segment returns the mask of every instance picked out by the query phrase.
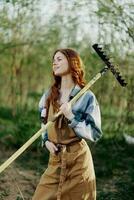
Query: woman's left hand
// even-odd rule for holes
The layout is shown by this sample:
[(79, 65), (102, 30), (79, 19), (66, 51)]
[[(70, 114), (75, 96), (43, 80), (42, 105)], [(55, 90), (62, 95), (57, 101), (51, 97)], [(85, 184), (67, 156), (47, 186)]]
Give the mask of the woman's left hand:
[(74, 114), (72, 113), (71, 104), (67, 103), (63, 103), (60, 108), (60, 110), (64, 115), (67, 119), (72, 120), (70, 119), (74, 118)]

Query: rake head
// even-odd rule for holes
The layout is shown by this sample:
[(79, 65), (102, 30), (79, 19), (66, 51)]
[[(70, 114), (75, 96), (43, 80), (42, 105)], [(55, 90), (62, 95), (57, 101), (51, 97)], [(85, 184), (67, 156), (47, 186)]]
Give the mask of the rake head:
[(105, 56), (105, 54), (101, 47), (100, 48), (98, 44), (95, 44), (92, 46), (97, 53), (107, 66), (111, 71), (116, 78), (120, 84), (120, 85), (124, 87), (128, 84), (125, 82), (125, 80), (121, 75), (118, 68), (116, 67), (112, 64), (107, 56), (106, 54)]

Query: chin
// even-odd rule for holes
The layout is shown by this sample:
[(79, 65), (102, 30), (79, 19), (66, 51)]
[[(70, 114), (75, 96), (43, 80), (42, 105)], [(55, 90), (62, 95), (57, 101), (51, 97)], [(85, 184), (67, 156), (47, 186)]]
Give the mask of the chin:
[(56, 76), (61, 76), (59, 77), (64, 76), (69, 74), (68, 70), (67, 72), (60, 72), (62, 73), (58, 72), (54, 72), (55, 77)]
[(61, 76), (61, 73), (55, 72), (54, 71), (54, 75), (57, 76)]
[(58, 73), (54, 73), (54, 76), (61, 77), (62, 75)]

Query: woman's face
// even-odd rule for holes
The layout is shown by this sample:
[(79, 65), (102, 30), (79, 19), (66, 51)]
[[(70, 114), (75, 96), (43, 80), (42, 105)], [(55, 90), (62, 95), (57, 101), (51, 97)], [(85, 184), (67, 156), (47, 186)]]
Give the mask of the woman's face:
[(54, 75), (59, 76), (64, 76), (70, 73), (68, 61), (65, 55), (59, 51), (54, 55), (53, 64), (53, 69)]

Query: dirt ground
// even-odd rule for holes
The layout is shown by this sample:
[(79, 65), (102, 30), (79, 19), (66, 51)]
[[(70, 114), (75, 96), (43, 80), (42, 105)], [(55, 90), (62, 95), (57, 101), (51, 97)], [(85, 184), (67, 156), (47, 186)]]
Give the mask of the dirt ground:
[[(0, 174), (0, 200), (30, 200), (38, 182), (40, 177), (39, 173), (35, 172), (35, 170), (24, 169), (24, 164), (22, 168), (21, 167), (19, 163), (14, 162), (5, 170)], [(0, 160), (2, 164), (4, 162), (3, 155), (7, 158), (9, 157), (10, 154), (11, 156), (13, 152), (9, 151), (3, 152), (4, 151), (0, 151)]]
[[(34, 173), (34, 171), (26, 170), (26, 171), (24, 170), (22, 171), (19, 169), (14, 165), (6, 170), (0, 178), (0, 200), (14, 200), (21, 199), (21, 198), (26, 200), (30, 200), (30, 196), (31, 196), (35, 189), (36, 182), (37, 178)], [(26, 195), (27, 197), (27, 198), (25, 197)]]

